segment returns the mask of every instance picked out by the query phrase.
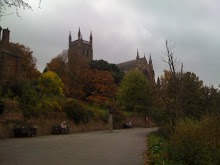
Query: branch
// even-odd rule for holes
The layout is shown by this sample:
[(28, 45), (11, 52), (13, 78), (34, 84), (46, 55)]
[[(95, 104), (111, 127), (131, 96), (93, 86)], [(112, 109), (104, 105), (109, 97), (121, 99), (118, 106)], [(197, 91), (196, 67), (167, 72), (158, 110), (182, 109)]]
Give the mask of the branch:
[[(18, 10), (21, 8), (23, 8), (23, 10), (28, 9), (28, 10), (32, 10), (32, 7), (27, 3), (22, 0), (0, 0), (0, 17), (3, 16), (5, 16), (13, 14), (13, 13), (6, 14), (2, 14), (6, 11), (6, 8), (15, 7), (15, 11), (17, 16), (20, 17)], [(40, 1), (39, 6), (41, 2), (41, 0)]]

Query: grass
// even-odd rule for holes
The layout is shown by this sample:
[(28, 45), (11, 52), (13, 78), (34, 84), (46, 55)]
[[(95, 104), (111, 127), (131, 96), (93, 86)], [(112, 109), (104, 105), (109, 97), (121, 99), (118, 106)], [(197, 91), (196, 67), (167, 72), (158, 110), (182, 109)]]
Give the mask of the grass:
[(147, 159), (147, 164), (152, 165), (156, 165), (163, 164), (164, 162), (162, 154), (163, 152), (163, 143), (165, 143), (165, 141), (162, 137), (155, 135), (157, 134), (151, 133), (148, 137), (147, 141), (148, 149), (147, 154), (146, 152), (145, 156)]
[(108, 110), (106, 109), (101, 108), (96, 105), (88, 105), (89, 108), (98, 110), (99, 111), (104, 115), (108, 114)]
[(104, 109), (97, 109), (104, 115), (108, 113), (108, 110)]
[[(89, 105), (89, 108), (93, 109), (97, 109), (99, 111), (104, 115), (108, 114), (108, 110), (106, 109), (101, 108), (96, 105)], [(137, 113), (130, 111), (123, 111), (126, 116), (132, 116), (139, 115), (143, 115), (141, 113)]]
[(125, 115), (128, 116), (133, 116), (134, 114), (134, 112), (130, 111), (124, 111)]

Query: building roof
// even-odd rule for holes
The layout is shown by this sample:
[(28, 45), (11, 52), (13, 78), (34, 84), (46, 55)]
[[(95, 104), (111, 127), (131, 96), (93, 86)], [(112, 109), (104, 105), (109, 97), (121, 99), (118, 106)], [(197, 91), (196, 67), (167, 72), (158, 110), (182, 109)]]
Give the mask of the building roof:
[[(136, 66), (137, 60), (133, 60), (129, 61), (122, 63), (117, 64), (118, 68), (122, 71), (125, 72), (123, 71), (127, 71), (135, 68)], [(145, 62), (146, 61), (145, 57), (138, 59), (138, 61)]]
[(117, 64), (118, 68), (122, 71), (125, 72), (123, 71), (127, 71), (135, 68), (136, 66), (136, 60), (131, 60), (133, 61), (128, 61), (123, 63)]
[[(82, 40), (82, 43), (89, 44), (90, 44), (90, 42), (85, 40)], [(78, 40), (73, 40), (75, 41), (71, 41), (71, 45), (72, 44), (78, 43)]]

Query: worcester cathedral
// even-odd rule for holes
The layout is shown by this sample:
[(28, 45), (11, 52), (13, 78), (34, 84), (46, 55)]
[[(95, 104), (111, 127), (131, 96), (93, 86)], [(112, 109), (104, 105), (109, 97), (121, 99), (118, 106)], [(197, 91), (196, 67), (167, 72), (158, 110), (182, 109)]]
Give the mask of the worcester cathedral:
[[(16, 52), (18, 51), (12, 51), (16, 49), (15, 48), (9, 44), (9, 40), (10, 32), (8, 29), (4, 29), (2, 37), (1, 36), (2, 29), (0, 26), (0, 85), (5, 80), (10, 79), (13, 77), (24, 77), (25, 75), (25, 71), (22, 65), (21, 61), (22, 57)], [(72, 41), (71, 31), (69, 37), (68, 59), (68, 63), (73, 63), (75, 58), (73, 57), (78, 57), (83, 58), (89, 61), (93, 60), (93, 37), (91, 32), (90, 35), (89, 41), (83, 40), (82, 34), (81, 33), (79, 28), (78, 35), (78, 39)], [(148, 62), (144, 55), (144, 57), (140, 58), (138, 50), (137, 51), (136, 59), (122, 63), (118, 64), (117, 65), (120, 70), (126, 73), (130, 70), (134, 69), (139, 70), (147, 77), (151, 85), (155, 85), (155, 75), (152, 62), (151, 56), (151, 54)]]
[[(78, 35), (78, 39), (73, 41), (72, 40), (71, 32), (70, 31), (69, 38), (69, 43), (68, 56), (68, 60), (70, 63), (73, 62), (74, 56), (79, 56), (89, 61), (93, 60), (93, 37), (91, 32), (90, 35), (90, 40), (88, 41), (83, 40), (82, 34), (81, 33), (79, 28)], [(150, 54), (149, 61), (145, 58), (145, 54), (143, 58), (140, 58), (138, 50), (137, 51), (136, 59), (118, 64), (117, 65), (120, 70), (126, 73), (127, 72), (130, 70), (135, 69), (136, 69), (142, 72), (148, 79), (150, 83), (150, 84), (154, 85), (155, 81), (155, 75), (152, 62), (151, 56)]]

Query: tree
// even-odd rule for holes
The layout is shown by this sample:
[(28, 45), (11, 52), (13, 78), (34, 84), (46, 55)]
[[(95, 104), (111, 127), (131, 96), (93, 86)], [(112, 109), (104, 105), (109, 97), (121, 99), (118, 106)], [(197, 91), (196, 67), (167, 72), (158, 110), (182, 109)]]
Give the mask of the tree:
[(50, 63), (47, 64), (47, 70), (55, 72), (62, 80), (64, 82), (68, 81), (67, 80), (67, 68), (68, 54), (66, 50), (63, 51), (63, 52), (56, 57), (51, 60)]
[(201, 116), (200, 105), (199, 105), (201, 97), (201, 90), (203, 82), (199, 80), (199, 76), (198, 78), (195, 73), (187, 72), (188, 73), (184, 73), (183, 80), (183, 110), (184, 116), (191, 117), (199, 118)]
[(9, 43), (16, 49), (10, 50), (15, 54), (17, 54), (22, 57), (22, 64), (24, 68), (26, 74), (26, 78), (31, 79), (38, 79), (40, 75), (40, 73), (37, 69), (36, 64), (37, 60), (36, 59), (33, 55), (33, 51), (30, 50), (30, 48), (25, 46), (18, 43), (14, 44), (15, 43)]
[[(182, 117), (183, 113), (183, 65), (182, 63), (181, 69), (182, 70), (178, 72), (177, 69), (178, 63), (176, 59), (174, 59), (174, 56), (172, 50), (175, 47), (171, 45), (170, 45), (168, 41), (166, 40), (165, 44), (166, 50), (165, 54), (167, 58), (167, 60), (165, 60), (163, 59), (164, 62), (168, 64), (170, 71), (170, 76), (168, 79), (167, 89), (168, 89), (167, 93), (163, 95), (165, 97), (161, 97), (166, 109), (168, 110), (171, 117), (172, 126), (173, 125), (175, 125), (176, 120)], [(171, 99), (167, 99), (166, 94), (169, 94)]]
[(40, 84), (38, 84), (40, 88), (42, 88), (44, 93), (47, 95), (57, 95), (61, 96), (63, 95), (63, 91), (64, 85), (62, 82), (62, 81), (59, 77), (55, 72), (54, 72), (49, 71), (44, 73), (39, 77), (38, 82)]
[(141, 72), (136, 70), (129, 71), (131, 72), (126, 73), (119, 87), (118, 97), (118, 101), (121, 106), (122, 106), (124, 110), (127, 110), (137, 112), (146, 112), (147, 114), (150, 105), (151, 103), (150, 96), (150, 92), (149, 83), (147, 79)]
[(201, 103), (200, 107), (201, 111), (205, 114), (213, 115), (215, 116), (220, 114), (220, 92), (212, 86), (208, 87), (210, 86), (203, 86), (201, 89), (201, 95), (202, 95), (200, 99), (200, 105)]
[(89, 65), (91, 66), (89, 67), (93, 70), (108, 71), (111, 73), (114, 79), (115, 84), (119, 85), (119, 84), (121, 81), (124, 75), (124, 73), (120, 71), (120, 69), (114, 64), (110, 64), (106, 61), (102, 60), (93, 60), (95, 61), (90, 61)]
[(88, 97), (86, 98), (89, 100), (97, 103), (101, 105), (102, 105), (108, 101), (112, 100), (116, 96), (117, 90), (117, 86), (118, 85), (114, 84), (114, 80), (110, 72), (106, 71), (101, 71), (95, 70), (97, 71), (90, 71), (91, 78), (90, 82), (91, 81), (88, 85), (90, 86), (90, 93)]

